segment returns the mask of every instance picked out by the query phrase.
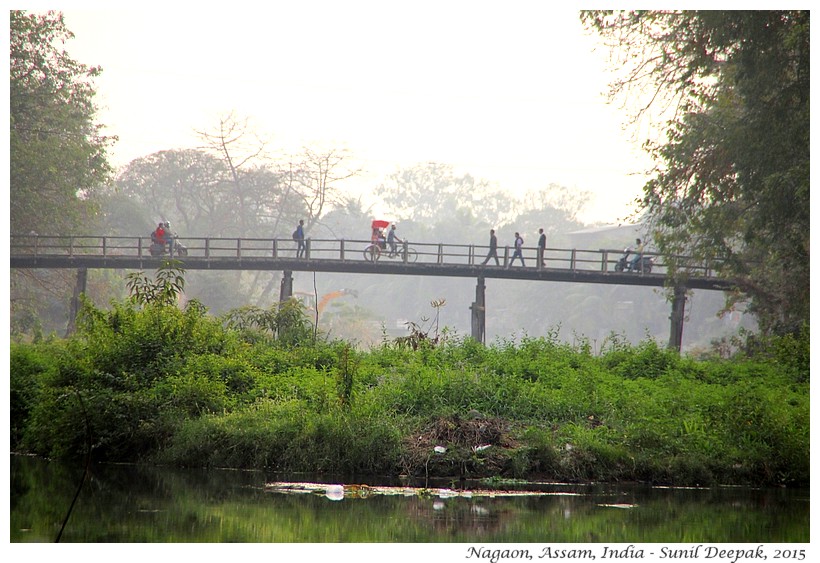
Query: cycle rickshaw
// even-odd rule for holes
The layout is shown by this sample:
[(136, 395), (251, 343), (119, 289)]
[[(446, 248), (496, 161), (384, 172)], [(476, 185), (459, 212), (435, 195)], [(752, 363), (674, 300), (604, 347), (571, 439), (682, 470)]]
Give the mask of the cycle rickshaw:
[(391, 251), (387, 244), (383, 229), (389, 228), (390, 222), (382, 220), (373, 220), (371, 224), (371, 243), (365, 248), (363, 252), (365, 260), (373, 262), (377, 261), (383, 256), (390, 259), (398, 258), (406, 262), (415, 262), (418, 257), (417, 251), (408, 247), (406, 242), (402, 243), (397, 247), (395, 252)]

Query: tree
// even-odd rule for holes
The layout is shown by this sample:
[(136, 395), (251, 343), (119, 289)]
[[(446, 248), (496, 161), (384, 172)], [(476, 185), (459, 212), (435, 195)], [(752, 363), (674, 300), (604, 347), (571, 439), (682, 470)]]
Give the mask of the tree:
[[(272, 210), (276, 208), (275, 195), (281, 191), (280, 178), (264, 166), (265, 143), (257, 138), (250, 140), (251, 133), (246, 119), (240, 123), (232, 113), (227, 116), (220, 118), (217, 130), (213, 132), (199, 131), (199, 135), (206, 143), (205, 150), (220, 160), (225, 172), (219, 179), (222, 184), (221, 205), (236, 211), (233, 217), (232, 234), (239, 236), (252, 236), (258, 233), (257, 227), (272, 215)], [(276, 218), (277, 227), (281, 213)]]
[[(235, 160), (232, 169), (220, 154), (191, 149), (164, 150), (135, 160), (126, 166), (116, 180), (116, 193), (108, 194), (105, 210), (108, 216), (122, 215), (130, 210), (139, 218), (120, 222), (132, 230), (135, 222), (144, 225), (135, 231), (121, 233), (130, 236), (147, 236), (160, 220), (168, 220), (183, 239), (190, 237), (285, 237), (289, 231), (287, 227), (303, 209), (298, 198), (287, 194), (277, 173), (263, 166), (246, 166)], [(259, 293), (260, 279), (270, 277), (270, 273), (237, 271), (214, 273), (191, 272), (188, 277), (187, 291), (217, 310), (229, 309), (251, 301), (254, 293)], [(278, 223), (283, 216), (288, 225)], [(230, 159), (236, 156), (229, 152)]]
[(88, 67), (73, 60), (60, 46), (74, 36), (64, 25), (62, 13), (49, 12), (44, 15), (28, 14), (22, 11), (12, 11), (10, 15), (10, 225), (12, 233), (67, 234), (78, 230), (90, 221), (94, 211), (93, 192), (110, 178), (111, 169), (107, 160), (107, 150), (114, 138), (101, 135), (101, 126), (95, 122), (96, 110), (93, 100), (95, 92), (92, 80), (102, 72), (99, 67)]
[(615, 12), (583, 12), (582, 20), (611, 44), (617, 65), (627, 71), (613, 83), (612, 96), (645, 93), (634, 120), (662, 101), (667, 117), (665, 142), (648, 141), (645, 146), (659, 164), (639, 203), (651, 228), (658, 249), (669, 256), (689, 254), (709, 261), (724, 275), (737, 281), (739, 290), (750, 299), (750, 310), (756, 313), (762, 332), (782, 333), (799, 329), (809, 318), (809, 11), (725, 11)]
[(543, 228), (548, 237), (548, 247), (564, 246), (570, 244), (566, 239), (568, 233), (582, 228), (583, 224), (576, 217), (588, 201), (590, 196), (589, 192), (580, 192), (555, 184), (551, 184), (545, 188), (527, 191), (517, 203), (517, 208), (522, 211), (510, 222), (522, 233), (530, 233), (532, 240), (526, 242), (535, 245), (536, 241), (533, 237), (539, 228)]
[(319, 231), (319, 238), (324, 238), (369, 240), (370, 232), (370, 223), (373, 218), (373, 206), (365, 203), (361, 197), (345, 196), (332, 209), (324, 214), (315, 231)]
[(279, 172), (289, 191), (301, 199), (307, 216), (305, 228), (310, 229), (330, 207), (346, 205), (346, 200), (338, 194), (338, 184), (357, 175), (361, 171), (347, 167), (348, 153), (341, 149), (331, 149), (325, 150), (308, 147), (304, 147), (301, 154), (280, 165)]
[[(96, 192), (110, 179), (111, 169), (107, 159), (107, 150), (115, 138), (101, 135), (101, 126), (96, 121), (95, 93), (93, 81), (102, 71), (97, 67), (90, 68), (73, 60), (62, 46), (74, 36), (65, 26), (62, 14), (50, 12), (43, 15), (29, 14), (23, 11), (10, 11), (10, 81), (9, 100), (10, 116), (9, 158), (10, 232), (16, 234), (61, 235), (94, 231), (89, 225), (96, 220)], [(49, 332), (65, 326), (69, 313), (69, 304), (73, 291), (74, 273), (66, 270), (12, 270), (11, 275), (11, 326), (14, 333)]]
[(230, 225), (236, 208), (226, 204), (224, 181), (225, 171), (221, 161), (203, 151), (191, 150), (165, 150), (133, 160), (121, 171), (116, 180), (116, 195), (131, 201), (138, 202), (145, 211), (143, 231), (136, 233), (122, 233), (130, 235), (146, 235), (159, 221), (169, 220), (182, 236), (210, 235), (219, 237)]
[(455, 238), (446, 238), (451, 241), (472, 242), (473, 233), (499, 224), (509, 217), (514, 205), (511, 198), (499, 190), (495, 189), (485, 180), (475, 178), (468, 174), (457, 176), (450, 165), (435, 163), (427, 163), (400, 170), (391, 175), (381, 187), (382, 198), (398, 221), (411, 222), (420, 233), (424, 230), (440, 232), (450, 230)]

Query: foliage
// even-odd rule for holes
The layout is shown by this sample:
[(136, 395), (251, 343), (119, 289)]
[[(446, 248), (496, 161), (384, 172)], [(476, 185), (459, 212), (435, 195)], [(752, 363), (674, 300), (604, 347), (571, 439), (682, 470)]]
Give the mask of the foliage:
[(202, 151), (192, 150), (171, 150), (154, 153), (134, 160), (121, 170), (116, 179), (114, 192), (107, 194), (109, 198), (108, 213), (115, 213), (118, 206), (141, 209), (143, 231), (147, 232), (153, 229), (159, 220), (170, 220), (182, 236), (195, 236), (209, 233), (213, 236), (224, 236), (230, 233), (229, 226), (236, 224), (236, 206), (227, 205), (225, 193), (227, 189), (223, 183), (224, 167), (218, 159)]
[(246, 306), (231, 310), (222, 317), (228, 327), (241, 331), (245, 339), (253, 342), (268, 339), (274, 339), (286, 346), (295, 346), (315, 340), (313, 328), (310, 321), (306, 316), (303, 304), (294, 298), (284, 302), (278, 303), (267, 309), (254, 306)]
[[(104, 459), (128, 459), (155, 448), (164, 440), (170, 422), (191, 412), (185, 405), (185, 395), (201, 378), (188, 367), (188, 356), (229, 354), (239, 344), (234, 334), (226, 332), (216, 320), (207, 316), (204, 309), (193, 301), (183, 310), (165, 304), (151, 303), (137, 310), (131, 302), (116, 303), (108, 313), (98, 309), (85, 299), (80, 315), (77, 334), (59, 347), (45, 348), (48, 353), (38, 381), (28, 383), (44, 386), (30, 412), (28, 429), (23, 440), (29, 449), (43, 455), (78, 457), (86, 451), (86, 429), (92, 433), (94, 454)], [(206, 382), (203, 396), (213, 395)], [(224, 391), (220, 391), (216, 406), (224, 397)]]
[(54, 348), (50, 346), (38, 345), (37, 347), (12, 344), (11, 349), (9, 386), (10, 390), (9, 406), (10, 410), (10, 445), (14, 450), (20, 443), (31, 412), (35, 406), (40, 393), (39, 381), (43, 379), (47, 371), (54, 368), (53, 361), (51, 357)]
[(590, 193), (564, 187), (557, 184), (551, 184), (545, 188), (526, 191), (514, 207), (520, 212), (506, 223), (514, 226), (520, 233), (531, 233), (532, 240), (525, 242), (530, 246), (536, 246), (536, 235), (539, 228), (543, 228), (548, 237), (547, 247), (569, 247), (572, 242), (567, 239), (567, 234), (580, 229), (584, 226), (577, 217), (590, 199)]
[[(576, 347), (560, 342), (556, 330), (546, 338), (527, 338), (485, 346), (472, 339), (446, 338), (435, 346), (401, 347), (390, 343), (363, 353), (343, 342), (313, 341), (308, 323), (306, 338), (297, 342), (274, 337), (276, 311), (245, 311), (229, 320), (213, 317), (195, 303), (183, 309), (152, 301), (139, 306), (127, 299), (103, 311), (85, 301), (76, 336), (58, 341), (12, 346), (12, 440), (17, 450), (58, 457), (79, 457), (85, 453), (90, 434), (94, 459), (283, 470), (578, 480), (635, 480), (686, 485), (722, 483), (808, 483), (809, 468), (809, 388), (803, 359), (808, 355), (808, 338), (774, 337), (751, 354), (728, 359), (697, 360), (672, 354), (649, 341), (635, 347), (618, 341), (599, 357), (584, 343)], [(785, 366), (781, 363), (788, 354), (797, 358)]]
[[(392, 211), (398, 221), (412, 222), (418, 234), (439, 224), (455, 226), (454, 233), (457, 237), (463, 237), (465, 230), (474, 224), (493, 225), (508, 218), (514, 204), (508, 196), (493, 188), (484, 180), (477, 179), (469, 175), (456, 176), (451, 166), (437, 163), (430, 163), (398, 171), (389, 177), (381, 187), (382, 198)], [(448, 237), (451, 241), (462, 242), (461, 238)]]
[(353, 393), (354, 383), (358, 362), (355, 357), (355, 353), (349, 345), (344, 345), (339, 353), (337, 384), (339, 398), (342, 406), (349, 407), (353, 397)]
[(166, 260), (157, 270), (154, 281), (150, 279), (142, 272), (136, 272), (126, 275), (126, 286), (134, 303), (140, 305), (156, 304), (161, 305), (174, 305), (179, 297), (183, 293), (185, 285), (184, 270), (178, 261)]
[(280, 403), (262, 402), (247, 409), (224, 415), (212, 415), (190, 420), (182, 424), (175, 439), (168, 449), (161, 454), (161, 459), (170, 462), (201, 466), (255, 467), (291, 471), (307, 471), (359, 473), (373, 474), (388, 471), (395, 465), (398, 452), (400, 430), (393, 421), (370, 419), (337, 410), (319, 412), (298, 401), (285, 401)]
[[(307, 148), (296, 158), (285, 163), (268, 161), (264, 151), (264, 143), (257, 144), (248, 126), (231, 115), (221, 118), (214, 132), (199, 132), (207, 148), (164, 150), (133, 160), (119, 174), (112, 189), (106, 192), (104, 201), (107, 224), (114, 233), (132, 236), (137, 232), (148, 233), (158, 220), (170, 220), (181, 237), (252, 237), (288, 238), (299, 219), (306, 218), (306, 230), (316, 236), (327, 212), (333, 205), (342, 204), (337, 184), (355, 174), (346, 167), (347, 154), (343, 151), (320, 151)], [(265, 304), (275, 286), (275, 277), (269, 272), (193, 272), (188, 279), (190, 291), (215, 310), (224, 311), (250, 303)], [(117, 217), (124, 218), (118, 223), (113, 220)], [(369, 218), (359, 224), (367, 225)]]
[(63, 234), (74, 231), (88, 223), (93, 213), (91, 194), (105, 182), (110, 172), (106, 152), (112, 139), (100, 135), (101, 126), (94, 122), (96, 111), (93, 101), (95, 93), (92, 80), (100, 74), (100, 68), (90, 68), (74, 60), (59, 47), (74, 36), (65, 26), (62, 14), (51, 12), (39, 15), (13, 10), (10, 14), (10, 207), (11, 233), (28, 233), (33, 230), (42, 233)]
[(810, 378), (810, 330), (808, 324), (804, 324), (798, 331), (777, 337), (747, 333), (743, 348), (748, 355), (776, 363), (791, 374), (798, 381), (808, 383)]
[(613, 350), (605, 354), (603, 358), (604, 365), (615, 373), (626, 379), (632, 379), (638, 377), (649, 378), (660, 377), (670, 369), (676, 367), (680, 360), (677, 351), (667, 348), (661, 348), (653, 339), (641, 343), (637, 346), (619, 350)]
[(655, 245), (668, 256), (695, 255), (738, 282), (742, 295), (748, 295), (764, 332), (784, 333), (798, 330), (809, 315), (809, 11), (632, 11), (583, 13), (583, 21), (609, 41), (621, 58), (616, 63), (628, 73), (613, 84), (613, 93), (652, 92), (654, 100), (629, 99), (639, 104), (668, 103), (672, 109), (664, 143), (646, 143), (658, 163), (657, 176), (646, 184), (640, 205), (652, 227)]
[[(439, 332), (439, 323), (441, 308), (446, 305), (446, 299), (437, 299), (430, 302), (436, 313), (434, 319), (423, 318), (420, 325), (414, 322), (407, 322), (407, 327), (411, 334), (404, 337), (399, 337), (394, 340), (394, 343), (399, 346), (407, 346), (415, 350), (422, 346), (434, 346), (440, 343), (441, 339), (444, 335)], [(428, 322), (430, 323), (426, 329), (422, 326)], [(434, 335), (430, 335), (431, 330), (434, 330)]]
[[(98, 67), (88, 67), (75, 61), (62, 47), (74, 36), (66, 27), (62, 14), (51, 12), (36, 15), (14, 9), (10, 12), (9, 165), (9, 227), (12, 234), (62, 235), (87, 231), (96, 220), (96, 194), (112, 173), (106, 154), (114, 138), (103, 136), (96, 118), (94, 79), (102, 73)], [(70, 272), (11, 270), (11, 323), (15, 336), (51, 331), (53, 318), (58, 318), (64, 330), (73, 286)]]

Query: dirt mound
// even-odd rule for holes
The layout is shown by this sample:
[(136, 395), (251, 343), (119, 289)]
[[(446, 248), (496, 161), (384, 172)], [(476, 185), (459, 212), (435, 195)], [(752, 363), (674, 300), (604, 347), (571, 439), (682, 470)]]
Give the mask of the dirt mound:
[(463, 418), (455, 416), (444, 418), (439, 418), (433, 421), (417, 438), (419, 445), (454, 447), (461, 446), (471, 448), (488, 445), (493, 446), (506, 446), (506, 434), (508, 430), (508, 423), (501, 419), (477, 418)]
[(474, 411), (470, 411), (466, 416), (439, 417), (433, 420), (418, 433), (407, 437), (405, 441), (405, 454), (402, 460), (405, 474), (410, 475), (473, 477), (495, 475), (503, 471), (508, 464), (510, 450), (516, 447), (516, 442), (510, 435), (510, 423), (503, 419), (484, 417)]

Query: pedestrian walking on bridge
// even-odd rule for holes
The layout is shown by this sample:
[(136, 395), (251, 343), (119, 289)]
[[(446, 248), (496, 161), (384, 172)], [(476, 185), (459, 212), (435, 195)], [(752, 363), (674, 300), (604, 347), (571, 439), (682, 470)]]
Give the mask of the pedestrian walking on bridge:
[(485, 259), (482, 263), (482, 265), (486, 265), (492, 257), (495, 259), (496, 266), (500, 265), (497, 250), (498, 243), (497, 242), (497, 238), (495, 234), (495, 230), (491, 229), (490, 232), (489, 247), (489, 251)]
[(296, 229), (293, 234), (293, 238), (297, 243), (297, 247), (296, 258), (301, 258), (305, 256), (306, 246), (305, 242), (304, 225), (304, 220), (300, 220), (298, 225)]
[(524, 240), (517, 231), (515, 234), (515, 241), (514, 243), (515, 249), (510, 262), (509, 266), (512, 266), (516, 258), (520, 259), (522, 268), (525, 266), (522, 253)]

